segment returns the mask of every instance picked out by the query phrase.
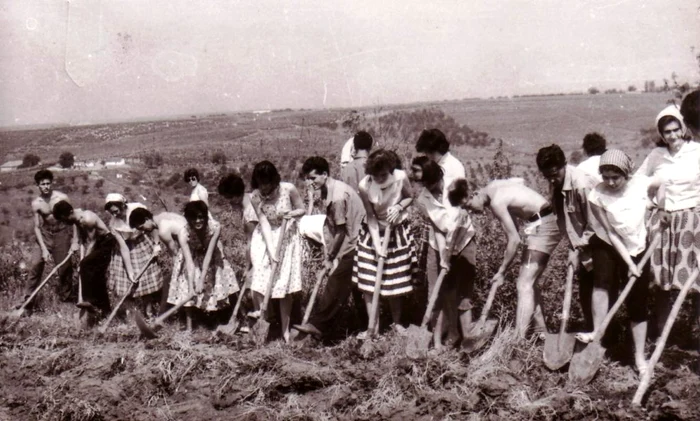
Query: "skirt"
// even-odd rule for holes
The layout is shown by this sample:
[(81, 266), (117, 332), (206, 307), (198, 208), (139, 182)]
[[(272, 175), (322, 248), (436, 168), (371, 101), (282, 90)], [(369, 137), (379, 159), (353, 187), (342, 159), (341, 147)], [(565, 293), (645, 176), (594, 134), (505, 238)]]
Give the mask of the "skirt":
[[(238, 292), (239, 288), (234, 271), (231, 265), (223, 256), (221, 244), (220, 242), (214, 252), (204, 284), (203, 291), (183, 306), (188, 307), (195, 307), (205, 311), (215, 311), (229, 306), (229, 296)], [(190, 296), (190, 290), (182, 250), (180, 250), (175, 258), (173, 265), (173, 272), (168, 293), (168, 303), (176, 305)], [(195, 267), (195, 280), (201, 277), (204, 256), (193, 256)]]
[[(118, 243), (116, 243), (108, 270), (109, 276), (108, 286), (110, 290), (118, 296), (123, 296), (129, 289), (132, 283), (128, 278), (122, 257), (120, 253)], [(152, 247), (145, 236), (141, 235), (135, 239), (126, 241), (129, 251), (131, 261), (134, 272), (134, 276), (138, 276), (152, 255)], [(140, 297), (154, 293), (158, 291), (162, 288), (162, 278), (159, 265), (154, 260), (139, 279), (137, 287), (131, 297)]]
[[(274, 276), (274, 281), (271, 298), (276, 299), (283, 299), (286, 295), (301, 291), (302, 287), (301, 267), (302, 263), (302, 243), (296, 222), (288, 223), (280, 254), (280, 263)], [(265, 294), (272, 275), (272, 267), (259, 223), (252, 235), (251, 242), (252, 279), (250, 289), (261, 294)], [(272, 229), (272, 242), (276, 247), (281, 231), (281, 225)]]
[[(660, 232), (662, 236), (661, 243), (654, 249), (651, 260), (651, 271), (654, 282), (664, 290), (668, 291), (673, 288), (680, 289), (690, 276), (693, 271), (698, 269), (698, 257), (700, 257), (700, 208), (692, 208), (667, 213), (670, 219), (668, 227), (662, 227), (661, 211), (653, 209), (649, 222), (650, 242)], [(693, 288), (700, 291), (700, 286), (697, 280)]]
[[(386, 259), (384, 263), (382, 281), (380, 291), (381, 296), (398, 296), (410, 293), (413, 289), (412, 282), (413, 277), (417, 270), (417, 260), (414, 237), (407, 223), (403, 223), (392, 228)], [(353, 282), (357, 283), (359, 289), (364, 292), (370, 293), (374, 292), (377, 273), (378, 258), (375, 253), (371, 236), (367, 225), (363, 223), (359, 236), (353, 268)]]

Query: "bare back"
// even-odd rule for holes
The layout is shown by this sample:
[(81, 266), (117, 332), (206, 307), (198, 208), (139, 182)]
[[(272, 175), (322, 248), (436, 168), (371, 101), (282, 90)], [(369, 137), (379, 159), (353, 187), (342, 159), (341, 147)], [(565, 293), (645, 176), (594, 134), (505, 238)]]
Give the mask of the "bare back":
[(177, 250), (177, 246), (179, 243), (178, 235), (187, 225), (187, 220), (181, 215), (170, 212), (163, 212), (154, 216), (154, 220), (158, 227), (158, 236), (160, 241), (168, 246), (171, 251)]
[(105, 223), (100, 219), (98, 215), (91, 211), (79, 209), (75, 209), (74, 212), (77, 219), (77, 226), (80, 236), (84, 243), (93, 243), (98, 236), (102, 236), (110, 233), (109, 229)]
[(514, 180), (510, 179), (508, 180), (496, 180), (490, 183), (486, 187), (490, 200), (490, 205), (492, 209), (498, 208), (502, 209), (505, 207), (512, 218), (516, 219), (527, 220), (542, 209), (549, 203), (547, 199), (540, 194), (516, 179)]

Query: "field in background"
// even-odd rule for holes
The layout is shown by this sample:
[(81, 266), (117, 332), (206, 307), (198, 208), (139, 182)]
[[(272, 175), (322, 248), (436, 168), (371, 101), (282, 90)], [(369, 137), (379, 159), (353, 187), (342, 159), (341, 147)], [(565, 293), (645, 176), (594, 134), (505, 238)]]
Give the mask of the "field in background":
[[(161, 340), (145, 343), (138, 338), (132, 325), (121, 321), (103, 338), (73, 328), (74, 306), (54, 302), (48, 287), (39, 314), (21, 321), (17, 329), (0, 330), (0, 419), (61, 420), (142, 419), (470, 419), (656, 419), (662, 416), (688, 418), (700, 416), (695, 405), (700, 379), (694, 374), (698, 334), (687, 306), (672, 335), (670, 346), (644, 409), (632, 411), (628, 407), (636, 385), (623, 309), (612, 337), (620, 344), (611, 349), (610, 361), (590, 386), (576, 388), (566, 385), (566, 372), (549, 373), (541, 364), (542, 343), (515, 343), (511, 329), (516, 298), (516, 263), (496, 299), (492, 316), (501, 318), (502, 331), (489, 348), (472, 356), (456, 351), (412, 361), (403, 356), (404, 340), (390, 334), (369, 354), (362, 354), (357, 340), (343, 338), (361, 329), (349, 304), (342, 313), (326, 349), (307, 344), (286, 347), (276, 343), (257, 351), (243, 338), (223, 342), (201, 329), (192, 336), (181, 334), (177, 322), (167, 328)], [(438, 127), (448, 133), (455, 154), (465, 163), (472, 187), (484, 185), (492, 177), (524, 176), (528, 184), (543, 192), (546, 188), (533, 163), (537, 148), (557, 141), (570, 156), (577, 149), (584, 134), (595, 129), (607, 136), (611, 144), (636, 155), (637, 164), (648, 151), (642, 148), (640, 130), (651, 127), (656, 113), (666, 105), (663, 93), (638, 95), (590, 95), (449, 102), (354, 110), (283, 111), (200, 117), (183, 120), (6, 132), (0, 133), (0, 152), (8, 161), (32, 152), (47, 162), (56, 161), (61, 152), (72, 151), (80, 161), (126, 158), (130, 165), (106, 170), (72, 170), (56, 172), (56, 188), (69, 194), (74, 204), (101, 213), (105, 194), (116, 191), (155, 210), (179, 211), (190, 193), (181, 176), (191, 165), (200, 169), (203, 184), (209, 188), (213, 214), (222, 222), (225, 251), (234, 266), (240, 266), (245, 248), (240, 214), (214, 192), (218, 177), (234, 169), (248, 181), (254, 163), (267, 158), (275, 163), (285, 179), (303, 185), (296, 177), (305, 157), (322, 154), (336, 166), (341, 146), (356, 129), (369, 128), (381, 144), (398, 151), (407, 165), (421, 127)], [(22, 295), (29, 252), (33, 244), (30, 203), (37, 193), (32, 168), (0, 174), (0, 191), (5, 199), (0, 205), (0, 310), (14, 305)], [(489, 214), (473, 216), (478, 229), (477, 315), (505, 247), (500, 226)], [(563, 291), (565, 249), (560, 245), (541, 281), (550, 330), (557, 331)], [(421, 284), (407, 307), (405, 323), (419, 323), (425, 303), (426, 288)], [(318, 249), (304, 266), (306, 290), (300, 302), (305, 304), (318, 266)], [(574, 304), (572, 330), (581, 327), (579, 306)], [(223, 153), (226, 162), (213, 162), (215, 153)], [(160, 263), (166, 277), (169, 270), (167, 258)]]

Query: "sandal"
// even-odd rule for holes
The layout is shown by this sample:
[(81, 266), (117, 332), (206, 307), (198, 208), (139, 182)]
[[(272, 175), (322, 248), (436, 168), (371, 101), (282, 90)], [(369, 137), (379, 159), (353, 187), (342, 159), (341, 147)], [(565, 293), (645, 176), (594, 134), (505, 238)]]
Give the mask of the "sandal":
[(360, 340), (365, 340), (369, 339), (369, 335), (368, 331), (363, 331), (357, 335), (357, 339)]
[(392, 324), (392, 329), (398, 336), (405, 337), (407, 336), (407, 329), (401, 325), (397, 323), (393, 323), (395, 324)]
[(585, 343), (589, 343), (593, 341), (594, 340), (595, 332), (580, 332), (575, 335), (576, 339), (581, 342)]

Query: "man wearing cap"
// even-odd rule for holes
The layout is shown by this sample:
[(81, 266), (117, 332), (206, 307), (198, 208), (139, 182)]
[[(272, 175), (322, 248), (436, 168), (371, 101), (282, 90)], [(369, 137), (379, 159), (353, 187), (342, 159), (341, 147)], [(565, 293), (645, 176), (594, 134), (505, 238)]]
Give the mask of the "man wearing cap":
[[(525, 245), (522, 255), (522, 261), (517, 281), (518, 300), (517, 305), (516, 327), (519, 337), (525, 337), (534, 313), (534, 331), (540, 334), (546, 332), (546, 328), (542, 306), (540, 290), (537, 282), (546, 267), (548, 260), (561, 238), (552, 206), (542, 195), (524, 185), (524, 180), (519, 178), (492, 181), (466, 202), (466, 208), (481, 213), (487, 206), (499, 221), (506, 234), (507, 242), (503, 261), (490, 282), (500, 284), (504, 282), (506, 273), (514, 259), (521, 242)], [(522, 241), (518, 229), (518, 221), (525, 224), (524, 233), (526, 237)], [(460, 197), (466, 197), (465, 191)], [(459, 192), (454, 192), (455, 199)]]
[(589, 218), (588, 194), (598, 183), (596, 179), (577, 168), (568, 164), (563, 151), (557, 144), (539, 149), (536, 159), (539, 171), (550, 184), (550, 202), (552, 203), (561, 235), (569, 240), (569, 250), (568, 263), (578, 272), (579, 288), (579, 301), (584, 317), (586, 330), (590, 332), (593, 328), (591, 309), (592, 292), (593, 286), (592, 263), (589, 241), (593, 233), (592, 224)]

